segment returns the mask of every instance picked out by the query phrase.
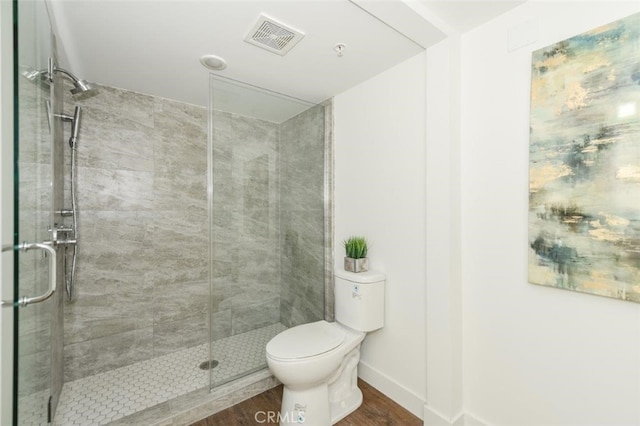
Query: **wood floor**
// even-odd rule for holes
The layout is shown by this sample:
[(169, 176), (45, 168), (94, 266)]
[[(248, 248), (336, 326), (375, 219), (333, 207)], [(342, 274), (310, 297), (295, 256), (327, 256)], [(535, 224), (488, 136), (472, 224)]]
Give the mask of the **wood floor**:
[[(410, 426), (422, 426), (424, 422), (362, 380), (358, 380), (359, 386), (363, 393), (363, 403), (360, 408), (336, 424), (338, 426), (381, 426), (385, 425)], [(278, 424), (265, 422), (264, 416), (259, 416), (256, 420), (256, 412), (276, 412), (280, 409), (282, 394), (282, 385), (274, 388), (200, 421), (192, 424), (191, 426), (220, 426), (253, 425), (271, 425)]]

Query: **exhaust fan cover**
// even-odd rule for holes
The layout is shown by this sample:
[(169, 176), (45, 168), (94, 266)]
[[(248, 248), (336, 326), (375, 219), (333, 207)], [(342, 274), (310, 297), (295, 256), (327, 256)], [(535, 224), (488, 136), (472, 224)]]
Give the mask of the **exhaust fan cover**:
[(304, 37), (304, 33), (281, 23), (263, 14), (261, 14), (257, 22), (247, 35), (244, 40), (249, 43), (269, 51), (280, 55), (284, 55), (300, 41)]

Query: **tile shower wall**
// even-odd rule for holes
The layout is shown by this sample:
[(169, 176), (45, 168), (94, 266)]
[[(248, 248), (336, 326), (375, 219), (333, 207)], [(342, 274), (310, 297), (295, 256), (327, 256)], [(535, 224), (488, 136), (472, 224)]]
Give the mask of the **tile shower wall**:
[[(50, 99), (49, 89), (38, 86), (25, 79), (19, 79), (18, 83), (19, 97), (19, 128), (20, 142), (18, 149), (19, 190), (17, 195), (19, 210), (17, 216), (20, 241), (39, 242), (50, 240), (51, 210), (61, 209), (62, 187), (52, 187), (51, 182), (62, 176), (62, 168), (55, 165), (61, 164), (62, 153), (54, 148), (52, 130), (58, 142), (62, 137), (62, 127), (56, 124), (49, 128), (44, 101)], [(31, 305), (19, 311), (18, 334), (19, 397), (31, 402), (39, 392), (46, 400), (51, 394), (54, 409), (62, 386), (62, 315), (62, 297), (59, 291), (46, 302)], [(49, 284), (49, 274), (48, 259), (37, 250), (18, 253), (20, 296), (36, 296), (45, 292)], [(24, 414), (23, 409), (29, 409), (30, 402), (19, 401), (20, 416)], [(61, 104), (61, 98), (52, 103), (55, 109)], [(58, 258), (57, 268), (62, 267), (62, 261)], [(61, 95), (59, 89), (53, 96)], [(62, 275), (58, 269), (59, 282)]]
[(79, 250), (76, 300), (65, 305), (65, 381), (70, 381), (205, 343), (208, 337), (207, 301), (212, 300), (212, 338), (216, 340), (281, 322), (289, 326), (324, 318), (324, 108), (317, 106), (281, 124), (218, 111), (214, 113), (212, 268), (214, 273), (213, 296), (209, 299), (208, 269), (209, 263), (206, 186), (207, 166), (207, 109), (109, 87), (101, 87), (97, 96), (81, 99), (66, 98), (66, 110), (77, 104), (83, 108), (78, 153)]
[(325, 148), (325, 106), (318, 105), (282, 123), (280, 131), (280, 217), (281, 235), (280, 239), (281, 263), (281, 290), (280, 321), (288, 327), (319, 320), (324, 318), (325, 266), (324, 250), (325, 226), (324, 186)]
[[(80, 241), (78, 261), (77, 298), (65, 306), (65, 380), (70, 381), (206, 342), (209, 289), (207, 279), (208, 255), (207, 203), (206, 199), (207, 111), (203, 108), (102, 86), (99, 95), (82, 100), (67, 99), (67, 105), (81, 105), (83, 112), (78, 154), (79, 222)], [(280, 124), (217, 111), (214, 115), (214, 175), (212, 336), (215, 340), (281, 322), (279, 168)]]
[(214, 339), (240, 333), (280, 322), (280, 256), (278, 248), (279, 229), (278, 182), (278, 156), (279, 130), (278, 124), (233, 114), (216, 111), (214, 115), (213, 190), (213, 255), (214, 269), (212, 322)]
[(78, 151), (78, 172), (79, 244), (76, 298), (65, 306), (64, 342), (65, 382), (207, 342), (208, 245), (206, 189), (207, 109), (108, 87), (101, 87), (98, 95), (83, 100), (66, 98), (67, 109), (77, 104), (83, 108)]
[[(19, 118), (21, 143), (18, 148), (19, 185), (18, 196), (19, 207), (18, 218), (18, 230), (23, 241), (39, 242), (47, 239), (46, 231), (49, 225), (49, 208), (51, 201), (51, 190), (49, 184), (52, 178), (51, 165), (51, 148), (50, 135), (42, 130), (46, 127), (46, 115), (37, 113), (46, 96), (37, 88), (28, 81), (19, 81), (19, 95), (20, 101)], [(21, 397), (49, 388), (48, 373), (50, 358), (51, 331), (48, 319), (51, 315), (52, 303), (32, 304), (33, 309), (22, 309), (19, 313), (19, 339), (18, 351), (20, 382), (18, 391)], [(18, 267), (20, 294), (32, 296), (43, 293), (48, 282), (48, 260), (35, 251), (28, 253), (18, 253)]]

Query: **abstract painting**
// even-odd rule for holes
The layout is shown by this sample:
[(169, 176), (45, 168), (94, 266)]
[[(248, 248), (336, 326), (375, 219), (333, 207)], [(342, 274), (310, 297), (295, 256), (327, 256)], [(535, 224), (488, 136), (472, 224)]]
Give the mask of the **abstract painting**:
[(529, 171), (529, 211), (528, 272), (531, 283), (632, 301), (640, 303), (640, 17), (639, 13), (535, 51), (532, 56)]

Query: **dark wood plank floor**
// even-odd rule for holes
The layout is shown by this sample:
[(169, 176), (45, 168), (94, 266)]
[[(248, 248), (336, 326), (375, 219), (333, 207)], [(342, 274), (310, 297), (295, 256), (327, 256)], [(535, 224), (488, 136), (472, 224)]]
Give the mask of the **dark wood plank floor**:
[[(359, 386), (363, 393), (363, 403), (360, 408), (336, 424), (340, 426), (422, 426), (423, 422), (415, 416), (365, 382), (359, 379)], [(209, 426), (268, 425), (277, 423), (258, 422), (255, 417), (256, 413), (261, 411), (266, 412), (271, 411), (276, 412), (280, 409), (282, 394), (282, 385), (274, 388), (193, 424), (190, 426)], [(264, 417), (258, 416), (258, 420), (264, 420)]]

